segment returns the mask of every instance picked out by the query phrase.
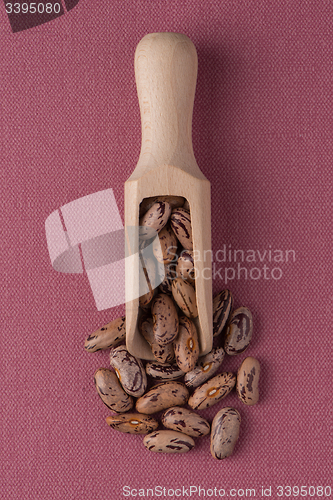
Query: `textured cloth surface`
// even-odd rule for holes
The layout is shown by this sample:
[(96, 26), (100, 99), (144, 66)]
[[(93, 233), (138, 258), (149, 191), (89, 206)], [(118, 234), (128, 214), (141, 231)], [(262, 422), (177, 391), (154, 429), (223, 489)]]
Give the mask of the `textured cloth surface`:
[[(0, 382), (1, 386), (0, 481), (2, 499), (91, 499), (124, 498), (126, 484), (134, 493), (159, 498), (146, 489), (161, 486), (167, 498), (188, 498), (190, 485), (205, 489), (206, 495), (232, 497), (232, 490), (255, 488), (256, 498), (263, 498), (262, 488), (271, 488), (271, 498), (280, 498), (278, 487), (307, 487), (305, 498), (324, 498), (316, 487), (332, 486), (332, 329), (332, 157), (333, 5), (331, 1), (268, 1), (102, 0), (82, 0), (70, 12), (49, 23), (13, 34), (3, 6), (0, 10), (1, 86), (1, 293)], [(85, 275), (56, 273), (52, 268), (47, 249), (44, 222), (54, 210), (80, 197), (112, 187), (122, 218), (124, 206), (123, 185), (135, 167), (140, 149), (140, 116), (136, 93), (133, 62), (135, 47), (144, 34), (161, 31), (182, 32), (189, 36), (197, 48), (199, 65), (193, 120), (193, 144), (197, 162), (212, 186), (212, 242), (215, 259), (214, 293), (226, 287), (234, 293), (235, 306), (248, 305), (254, 316), (253, 342), (245, 354), (225, 360), (222, 370), (235, 371), (247, 354), (258, 358), (261, 364), (260, 401), (255, 407), (245, 407), (234, 393), (202, 414), (210, 420), (222, 406), (235, 406), (242, 416), (241, 434), (233, 456), (221, 462), (211, 458), (208, 438), (197, 439), (197, 448), (185, 455), (156, 455), (144, 449), (141, 436), (124, 435), (110, 429), (104, 421), (109, 412), (100, 400), (92, 383), (95, 369), (108, 366), (108, 352), (89, 354), (83, 350), (84, 339), (92, 332), (124, 312), (124, 305), (98, 313)], [(192, 491), (192, 498), (204, 498), (203, 491)]]

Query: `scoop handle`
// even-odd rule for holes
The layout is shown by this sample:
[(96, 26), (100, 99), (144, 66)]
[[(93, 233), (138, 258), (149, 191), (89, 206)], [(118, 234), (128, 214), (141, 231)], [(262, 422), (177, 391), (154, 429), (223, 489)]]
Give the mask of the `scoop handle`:
[(142, 137), (141, 152), (135, 172), (138, 177), (149, 170), (164, 164), (176, 166), (199, 178), (203, 177), (194, 157), (192, 142), (192, 118), (198, 65), (197, 54), (195, 47), (189, 38), (183, 34), (166, 32), (146, 35), (138, 44), (135, 54), (135, 74), (141, 115)]

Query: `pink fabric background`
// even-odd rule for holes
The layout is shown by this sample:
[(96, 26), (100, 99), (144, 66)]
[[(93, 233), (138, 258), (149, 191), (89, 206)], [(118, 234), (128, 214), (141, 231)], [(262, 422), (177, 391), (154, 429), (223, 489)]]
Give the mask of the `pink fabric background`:
[[(122, 487), (140, 488), (196, 486), (207, 488), (255, 488), (259, 499), (262, 487), (272, 486), (272, 498), (277, 498), (277, 486), (331, 486), (332, 442), (332, 173), (333, 2), (329, 1), (186, 1), (82, 0), (71, 12), (47, 24), (13, 35), (4, 8), (0, 5), (1, 145), (1, 343), (0, 486), (2, 499), (92, 499), (123, 498)], [(109, 412), (99, 399), (92, 383), (95, 369), (108, 365), (108, 353), (87, 354), (82, 347), (88, 334), (125, 311), (123, 307), (97, 312), (85, 276), (59, 274), (52, 269), (46, 245), (44, 221), (53, 210), (78, 198), (112, 186), (122, 215), (124, 206), (123, 187), (137, 161), (140, 148), (140, 121), (132, 62), (136, 45), (147, 32), (174, 31), (186, 33), (196, 46), (200, 63), (193, 121), (193, 137), (196, 159), (212, 186), (212, 230), (214, 251), (222, 248), (295, 251), (296, 260), (277, 264), (283, 271), (282, 279), (236, 279), (228, 283), (237, 305), (247, 305), (254, 314), (254, 339), (246, 354), (257, 357), (262, 366), (260, 403), (252, 408), (239, 403), (234, 393), (204, 414), (210, 419), (222, 406), (235, 406), (242, 415), (241, 435), (233, 456), (218, 463), (209, 454), (209, 439), (197, 440), (197, 448), (184, 456), (155, 455), (143, 449), (142, 438), (113, 432), (104, 421)], [(245, 355), (225, 361), (223, 369), (236, 370)], [(222, 279), (215, 277), (214, 292), (226, 287)], [(264, 264), (246, 262), (247, 270)]]

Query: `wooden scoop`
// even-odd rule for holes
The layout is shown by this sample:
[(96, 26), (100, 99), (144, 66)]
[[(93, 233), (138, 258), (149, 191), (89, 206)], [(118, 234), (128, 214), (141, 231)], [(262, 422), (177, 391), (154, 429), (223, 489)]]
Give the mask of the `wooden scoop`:
[(174, 33), (156, 33), (146, 35), (138, 44), (135, 54), (135, 72), (142, 126), (142, 143), (140, 155), (136, 168), (125, 184), (125, 231), (126, 247), (125, 272), (126, 320), (126, 336), (127, 348), (133, 355), (145, 359), (153, 359), (151, 348), (141, 335), (138, 329), (139, 291), (139, 272), (138, 233), (134, 238), (128, 229), (139, 225), (139, 206), (142, 200), (147, 197), (166, 195), (182, 196), (188, 200), (190, 206), (196, 275), (196, 295), (198, 311), (198, 317), (195, 321), (198, 332), (201, 354), (205, 354), (211, 350), (213, 337), (212, 314), (211, 247), (211, 217), (210, 184), (200, 170), (194, 156), (192, 144), (192, 116), (197, 74), (197, 55), (195, 47), (186, 35)]

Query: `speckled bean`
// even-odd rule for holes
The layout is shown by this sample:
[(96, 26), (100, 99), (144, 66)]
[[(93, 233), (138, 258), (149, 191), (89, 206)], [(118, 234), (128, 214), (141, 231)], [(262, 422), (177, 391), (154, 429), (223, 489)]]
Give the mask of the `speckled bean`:
[(157, 429), (158, 425), (158, 421), (152, 417), (148, 415), (136, 413), (127, 413), (122, 415), (111, 415), (106, 418), (106, 423), (114, 429), (124, 433), (137, 434), (147, 434), (152, 432)]
[(212, 349), (212, 351), (199, 359), (197, 364), (192, 371), (186, 373), (184, 379), (185, 385), (189, 388), (193, 388), (197, 387), (202, 384), (211, 377), (212, 377), (222, 363), (225, 353), (222, 347), (217, 347)]
[(182, 251), (177, 261), (176, 273), (179, 277), (193, 285), (195, 281), (195, 276), (194, 261), (193, 252), (189, 250), (184, 250), (186, 251)]
[(115, 373), (105, 368), (99, 368), (94, 375), (94, 381), (97, 392), (104, 404), (110, 409), (118, 413), (129, 411), (133, 406), (133, 398), (126, 393), (121, 386)]
[(173, 343), (170, 343), (164, 346), (160, 346), (160, 345), (156, 343), (154, 334), (153, 329), (153, 318), (148, 316), (145, 313), (141, 318), (139, 322), (139, 330), (140, 332), (151, 347), (154, 356), (157, 362), (164, 363), (171, 363), (175, 357)]
[(168, 381), (155, 385), (136, 401), (136, 410), (141, 413), (152, 414), (168, 408), (172, 406), (183, 406), (188, 400), (189, 396), (189, 392), (185, 385), (176, 381)]
[(184, 205), (184, 198), (179, 196), (172, 196), (164, 195), (162, 196), (157, 196), (145, 198), (142, 201), (140, 205), (140, 217), (141, 217), (157, 202), (168, 202), (172, 209), (176, 208), (181, 207)]
[(171, 212), (171, 207), (169, 203), (160, 201), (153, 204), (149, 210), (140, 218), (139, 225), (139, 236), (141, 240), (149, 239), (153, 237), (163, 229), (167, 222), (170, 216)]
[(159, 290), (163, 293), (172, 294), (172, 281), (177, 277), (176, 274), (176, 264), (172, 262), (167, 264), (158, 263), (158, 270), (160, 278), (161, 279), (163, 280), (159, 286)]
[(233, 304), (233, 299), (232, 295), (230, 291), (226, 289), (227, 290), (223, 290), (214, 297), (213, 302), (213, 336), (215, 337), (221, 334), (223, 330), (227, 323), (229, 317), (231, 313)]
[(173, 261), (177, 253), (178, 244), (177, 239), (169, 224), (167, 224), (159, 233), (153, 243), (153, 253), (156, 259), (160, 263), (167, 264)]
[(166, 428), (182, 432), (190, 436), (194, 437), (198, 437), (203, 436), (209, 434), (210, 430), (210, 426), (207, 420), (193, 411), (185, 408), (177, 407), (171, 407), (164, 412), (162, 416), (162, 423)]
[(175, 380), (181, 378), (185, 373), (179, 368), (177, 364), (173, 364), (156, 362), (148, 362), (146, 365), (146, 373), (154, 379), (159, 380)]
[(188, 405), (195, 410), (202, 410), (212, 406), (229, 394), (235, 385), (236, 381), (236, 377), (233, 373), (227, 372), (219, 374), (214, 377), (195, 389), (188, 401)]
[(194, 287), (189, 283), (188, 283), (181, 278), (175, 278), (172, 283), (172, 294), (175, 301), (179, 307), (188, 318), (196, 318), (198, 315), (198, 311), (196, 301), (196, 295)]
[(219, 460), (226, 458), (232, 454), (237, 440), (239, 436), (239, 433), (241, 418), (239, 413), (235, 408), (227, 407), (220, 410), (215, 416), (212, 423), (211, 436), (211, 443), (210, 450), (213, 457)]
[(159, 430), (145, 436), (143, 441), (146, 448), (151, 451), (161, 453), (182, 453), (190, 451), (195, 445), (194, 440), (189, 436), (183, 433), (171, 430)]
[(183, 208), (178, 208), (173, 210), (170, 219), (171, 226), (177, 238), (186, 250), (193, 250), (192, 230), (190, 213)]
[(179, 333), (174, 343), (174, 347), (176, 362), (180, 369), (184, 372), (188, 372), (194, 369), (196, 363), (199, 357), (199, 344), (197, 332), (196, 328), (194, 324), (190, 319), (185, 316), (181, 316), (179, 319)]
[(253, 328), (253, 324), (252, 315), (249, 309), (245, 307), (240, 307), (233, 312), (231, 316), (227, 327), (224, 345), (225, 352), (230, 355), (236, 355), (244, 352), (247, 348), (251, 340), (252, 336)]
[(144, 313), (141, 317), (138, 323), (138, 324), (139, 331), (142, 335), (151, 347), (154, 342), (155, 342), (155, 339), (153, 331), (153, 318), (146, 313)]
[(84, 347), (87, 352), (94, 352), (114, 347), (125, 340), (126, 333), (125, 316), (123, 316), (112, 321), (98, 330), (93, 333), (87, 338), (85, 342)]
[(157, 362), (164, 363), (171, 363), (175, 357), (173, 343), (170, 343), (164, 346), (160, 346), (160, 345), (156, 343), (154, 334), (153, 329), (153, 318), (148, 316), (145, 314), (139, 319), (139, 330), (141, 334), (145, 339), (151, 347), (154, 356)]
[(179, 323), (177, 311), (174, 303), (171, 297), (161, 293), (153, 298), (151, 310), (153, 318), (153, 327), (156, 343), (163, 346), (174, 341), (178, 334), (179, 328)]
[(130, 395), (136, 397), (140, 397), (145, 391), (147, 387), (147, 377), (141, 360), (131, 355), (128, 351), (125, 346), (121, 345), (111, 350), (110, 355), (110, 364), (114, 369), (125, 392)]
[(162, 346), (156, 343), (155, 343), (153, 344), (152, 345), (152, 351), (156, 361), (163, 363), (170, 363), (174, 360), (175, 356), (173, 343), (170, 343), (166, 345)]
[(244, 360), (238, 370), (237, 376), (236, 391), (239, 398), (242, 402), (248, 405), (253, 405), (257, 403), (259, 399), (259, 386), (258, 388), (259, 381), (260, 369), (260, 365), (258, 360), (252, 357), (248, 357), (244, 359)]

